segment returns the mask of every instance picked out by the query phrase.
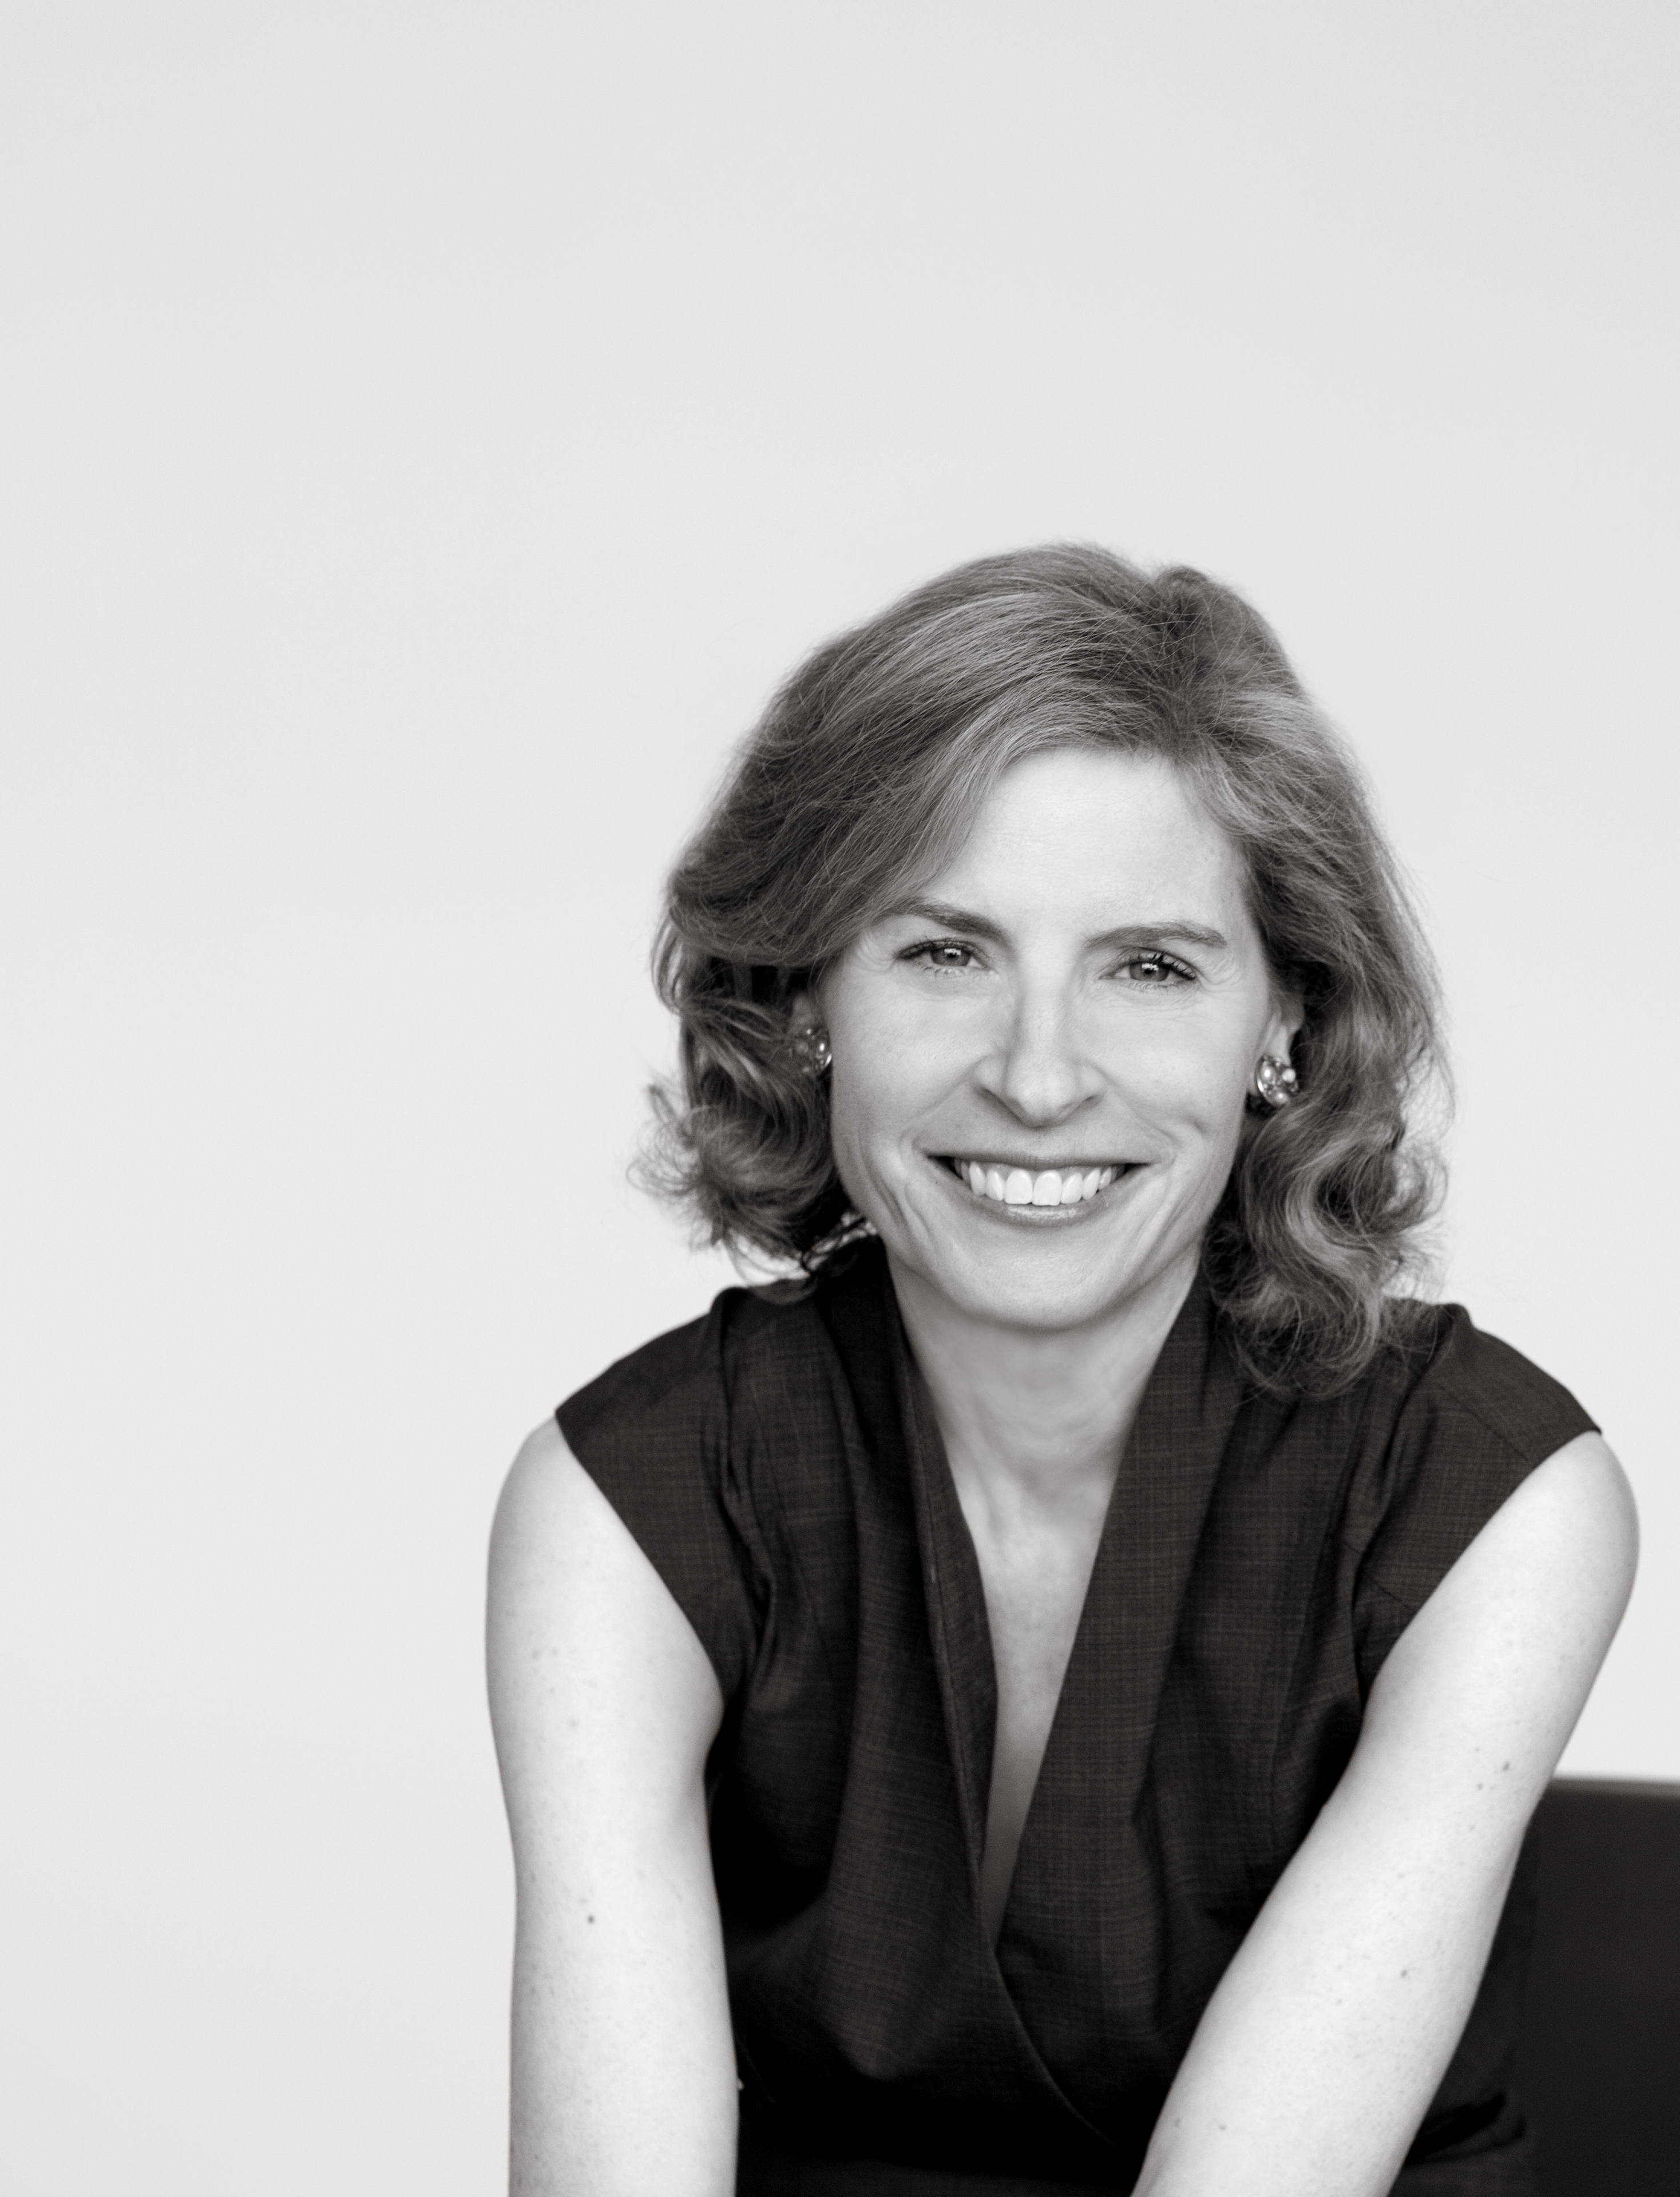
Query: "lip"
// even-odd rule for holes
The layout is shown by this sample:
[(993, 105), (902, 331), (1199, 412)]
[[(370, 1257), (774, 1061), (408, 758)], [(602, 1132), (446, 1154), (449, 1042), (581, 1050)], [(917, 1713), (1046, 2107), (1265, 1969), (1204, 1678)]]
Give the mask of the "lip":
[(1086, 1172), (1108, 1167), (1123, 1170), (1138, 1163), (1109, 1154), (1090, 1156), (1041, 1154), (1028, 1156), (1006, 1154), (965, 1146), (960, 1150), (929, 1155), (939, 1164), (950, 1168), (959, 1160), (971, 1162), (988, 1168), (995, 1167), (1005, 1172), (1018, 1169), (1032, 1174), (1048, 1170)]
[[(1067, 1158), (1058, 1161), (1040, 1155), (1030, 1160), (1014, 1156), (1005, 1157), (966, 1149), (961, 1153), (925, 1155), (955, 1197), (959, 1197), (968, 1210), (979, 1210), (1005, 1226), (1037, 1227), (1064, 1227), (1088, 1223), (1138, 1169), (1140, 1163), (1111, 1159)], [(1111, 1167), (1116, 1170), (1115, 1180), (1095, 1195), (1071, 1205), (1041, 1206), (1011, 1204), (976, 1195), (956, 1171), (957, 1157), (985, 1166), (1034, 1173), (1055, 1168), (1085, 1170)]]

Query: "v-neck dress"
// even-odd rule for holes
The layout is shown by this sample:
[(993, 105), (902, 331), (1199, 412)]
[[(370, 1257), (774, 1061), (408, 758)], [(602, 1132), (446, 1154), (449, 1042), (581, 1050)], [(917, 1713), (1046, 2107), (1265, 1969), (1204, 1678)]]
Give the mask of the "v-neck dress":
[[(978, 1885), (997, 1702), (979, 1568), (878, 1244), (866, 1245), (842, 1272), (795, 1291), (726, 1290), (705, 1318), (647, 1344), (559, 1407), (560, 1429), (669, 1587), (715, 1665), (727, 1708), (710, 1766), (712, 1840), (743, 2097), (741, 2191), (759, 2197), (1005, 2197), (1035, 2190), (1130, 2189), (1167, 2090), (1224, 1968), (1350, 1759), (1371, 1684), (1395, 1640), (1457, 1557), (1533, 1466), (1594, 1423), (1559, 1385), (1450, 1306), (1428, 1314), (1420, 1340), (1335, 1399), (1286, 1401), (1244, 1391), (1204, 1284), (1193, 1288), (1153, 1371), (1121, 1462), (994, 1949), (982, 1917)], [(1470, 2022), (1398, 2188), (1417, 2197), (1532, 2197), (1538, 2187), (1509, 2072), (1532, 1911), (1532, 1863), (1520, 1870)]]

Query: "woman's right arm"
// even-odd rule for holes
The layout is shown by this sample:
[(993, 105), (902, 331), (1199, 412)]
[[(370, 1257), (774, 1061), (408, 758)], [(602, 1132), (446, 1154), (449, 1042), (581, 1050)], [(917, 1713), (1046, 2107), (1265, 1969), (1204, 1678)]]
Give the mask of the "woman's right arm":
[(719, 1919), (709, 1847), (704, 1766), (723, 1709), (712, 1663), (663, 1582), (551, 1421), (531, 1436), (515, 1461), (498, 1509), (491, 1545), (488, 1645), (491, 1711), (514, 1849), (518, 1910), (513, 2012), (512, 2192), (518, 2197), (729, 2197), (733, 2189), (738, 2094)]

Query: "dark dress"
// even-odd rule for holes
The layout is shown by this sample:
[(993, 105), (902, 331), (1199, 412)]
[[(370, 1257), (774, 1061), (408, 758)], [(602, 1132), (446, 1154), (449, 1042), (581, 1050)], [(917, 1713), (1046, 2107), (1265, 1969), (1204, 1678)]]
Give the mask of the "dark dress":
[[(560, 1429), (670, 1588), (715, 1665), (727, 1709), (710, 1764), (713, 1843), (743, 2094), (742, 2192), (823, 2197), (1011, 2197), (1030, 2190), (1130, 2189), (1167, 2090), (1214, 1985), (1350, 1759), (1370, 1687), (1394, 1641), (1461, 1551), (1532, 1468), (1592, 1423), (1561, 1387), (1451, 1307), (1425, 1313), (1420, 1342), (1335, 1400), (1286, 1402), (1243, 1391), (1202, 1284), (1194, 1287), (1150, 1377), (1119, 1473), (994, 1952), (976, 1897), (996, 1701), (979, 1568), (878, 1244), (838, 1274), (796, 1294), (727, 1290), (706, 1318), (642, 1348), (560, 1407)], [(1508, 2080), (1532, 1910), (1532, 1869), (1521, 1869), (1470, 2023), (1398, 2188), (1417, 2197), (1533, 2197), (1531, 2152)]]

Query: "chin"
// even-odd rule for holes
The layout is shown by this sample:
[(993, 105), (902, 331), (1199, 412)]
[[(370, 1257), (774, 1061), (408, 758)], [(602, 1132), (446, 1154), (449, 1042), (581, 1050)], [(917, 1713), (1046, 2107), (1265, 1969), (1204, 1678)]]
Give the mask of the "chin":
[(914, 1261), (923, 1276), (962, 1313), (987, 1325), (1043, 1332), (1076, 1329), (1101, 1322), (1196, 1255), (1196, 1242), (1179, 1246), (1148, 1243), (1102, 1247), (1103, 1255), (1071, 1255), (1050, 1244), (990, 1247), (978, 1252), (970, 1246), (945, 1245), (935, 1257)]

